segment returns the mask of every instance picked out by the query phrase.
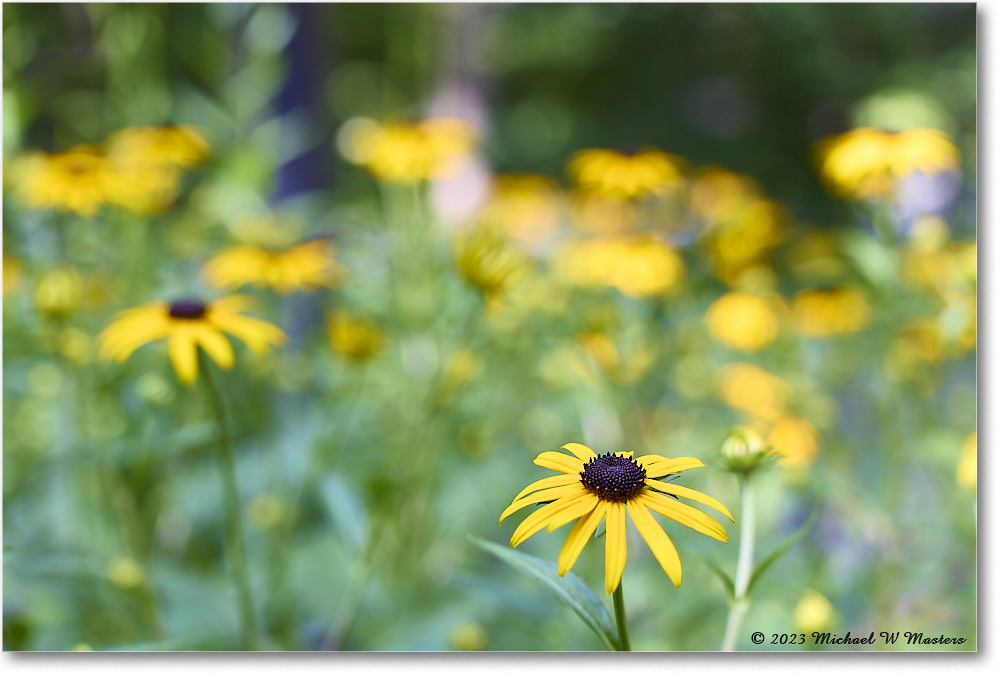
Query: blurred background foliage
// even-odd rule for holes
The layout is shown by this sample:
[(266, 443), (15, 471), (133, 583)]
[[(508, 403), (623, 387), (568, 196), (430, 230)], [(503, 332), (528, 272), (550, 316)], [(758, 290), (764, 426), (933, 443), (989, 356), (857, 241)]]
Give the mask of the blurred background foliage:
[[(735, 479), (719, 470), (719, 449), (734, 423), (755, 425), (785, 456), (762, 480), (759, 547), (769, 551), (818, 509), (819, 525), (761, 581), (743, 632), (920, 630), (976, 638), (975, 381), (976, 14), (974, 4), (867, 5), (7, 4), (3, 11), (4, 271), (4, 649), (234, 649), (238, 620), (224, 562), (220, 494), (210, 449), (216, 433), (201, 390), (179, 386), (161, 347), (142, 348), (123, 366), (98, 362), (91, 341), (118, 311), (154, 300), (209, 294), (198, 270), (223, 246), (277, 238), (329, 237), (348, 276), (315, 293), (254, 292), (258, 314), (285, 328), (290, 344), (267, 358), (239, 351), (235, 370), (221, 375), (234, 433), (251, 579), (265, 649), (599, 649), (601, 644), (550, 596), (468, 544), (467, 533), (501, 542), (513, 529), (494, 520), (522, 486), (543, 475), (530, 459), (570, 441), (705, 460), (688, 484), (718, 497), (738, 515)], [(122, 128), (194, 124), (212, 149), (205, 163), (182, 172), (172, 201), (147, 213), (105, 206), (96, 217), (31, 206), (17, 196), (19, 158), (102, 142)], [(726, 548), (668, 528), (682, 550), (684, 585), (676, 592), (640, 543), (631, 549), (625, 580), (636, 649), (717, 649), (726, 613), (724, 592), (696, 554), (733, 569), (736, 528)], [(856, 127), (938, 129), (953, 140), (961, 161), (928, 183), (893, 184), (895, 202), (832, 195), (817, 166), (817, 141)], [(351, 152), (359, 120), (412, 122), (435, 117), (463, 118), (479, 137), (452, 175), (396, 186)], [(591, 201), (567, 176), (567, 161), (584, 147), (633, 151), (646, 145), (680, 156), (690, 202)], [(710, 223), (729, 179), (767, 208), (746, 246)], [(630, 229), (637, 218), (656, 236), (591, 250), (578, 233)], [(601, 547), (587, 547), (574, 571), (599, 590)], [(498, 201), (502, 173), (534, 174), (509, 192), (529, 201)], [(554, 561), (562, 536), (538, 536), (525, 549)], [(491, 218), (513, 229), (461, 238), (470, 225)], [(696, 182), (708, 166), (725, 168), (719, 183)], [(699, 212), (699, 184), (709, 200)]]

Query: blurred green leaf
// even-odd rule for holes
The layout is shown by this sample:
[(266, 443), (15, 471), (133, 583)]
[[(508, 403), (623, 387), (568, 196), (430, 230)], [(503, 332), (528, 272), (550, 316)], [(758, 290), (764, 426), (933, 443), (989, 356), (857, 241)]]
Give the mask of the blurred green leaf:
[(816, 509), (810, 516), (802, 526), (791, 535), (771, 553), (759, 562), (752, 575), (747, 587), (746, 595), (750, 595), (756, 583), (766, 570), (782, 556), (786, 552), (799, 541), (811, 530), (819, 516), (819, 509)]
[(523, 553), (470, 535), (469, 540), (483, 550), (493, 555), (517, 570), (541, 582), (574, 611), (598, 636), (609, 650), (618, 650), (617, 634), (610, 615), (605, 605), (584, 583), (580, 578), (570, 573), (563, 577), (558, 576), (556, 565), (532, 555)]
[(733, 601), (735, 597), (735, 589), (733, 580), (729, 576), (719, 565), (707, 557), (696, 553), (710, 570), (719, 578), (723, 585), (729, 600)]
[(331, 473), (324, 478), (321, 485), (322, 494), (330, 516), (343, 542), (356, 550), (360, 549), (368, 534), (368, 519), (364, 505), (357, 493), (339, 473)]

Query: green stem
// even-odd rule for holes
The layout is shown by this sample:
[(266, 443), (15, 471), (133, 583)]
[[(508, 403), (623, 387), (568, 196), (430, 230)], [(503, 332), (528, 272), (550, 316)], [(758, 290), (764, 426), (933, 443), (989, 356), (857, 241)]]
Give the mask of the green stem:
[(622, 582), (620, 581), (618, 586), (613, 594), (615, 617), (619, 635), (619, 651), (631, 651), (629, 636), (627, 626), (627, 622), (623, 597)]
[(244, 650), (256, 651), (258, 642), (253, 600), (248, 575), (245, 550), (245, 542), (242, 527), (234, 461), (226, 424), (221, 394), (212, 374), (212, 366), (199, 350), (200, 369), (203, 374), (203, 381), (210, 400), (219, 430), (219, 441), (216, 445), (224, 500), (226, 539), (226, 546), (241, 616), (242, 645)]
[(740, 480), (741, 494), (741, 523), (740, 544), (734, 590), (734, 599), (731, 605), (721, 651), (734, 651), (736, 635), (749, 606), (747, 592), (753, 565), (753, 553), (755, 530), (754, 500), (750, 482), (748, 476)]

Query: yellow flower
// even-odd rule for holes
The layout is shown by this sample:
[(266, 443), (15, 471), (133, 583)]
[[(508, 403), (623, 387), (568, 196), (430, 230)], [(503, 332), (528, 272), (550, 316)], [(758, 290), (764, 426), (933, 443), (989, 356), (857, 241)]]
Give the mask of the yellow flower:
[(762, 195), (755, 181), (748, 177), (720, 167), (709, 166), (700, 168), (692, 178), (689, 189), (691, 211), (709, 221), (722, 220), (745, 205), (761, 199)]
[(598, 193), (584, 192), (578, 192), (573, 196), (572, 211), (573, 216), (572, 223), (577, 227), (585, 231), (608, 235), (632, 231), (637, 222), (638, 209), (635, 203)]
[(107, 565), (106, 572), (108, 579), (114, 584), (125, 589), (139, 587), (145, 581), (145, 574), (143, 568), (133, 559), (126, 557), (117, 556), (110, 559)]
[(512, 238), (529, 245), (540, 245), (549, 238), (558, 222), (562, 206), (562, 200), (558, 184), (548, 177), (529, 174), (509, 174), (497, 176), (492, 195), (480, 214), (479, 219), (483, 226), (497, 228)]
[(576, 520), (560, 552), (557, 571), (561, 577), (569, 571), (602, 520), (606, 518), (605, 583), (608, 594), (618, 589), (626, 560), (626, 512), (675, 586), (680, 587), (682, 572), (681, 561), (671, 540), (650, 512), (654, 512), (723, 542), (727, 541), (726, 532), (717, 521), (675, 498), (682, 497), (708, 506), (733, 519), (727, 508), (714, 498), (689, 488), (655, 479), (705, 465), (694, 457), (668, 458), (652, 454), (634, 458), (632, 452), (597, 454), (586, 446), (575, 442), (562, 446), (573, 455), (550, 451), (539, 454), (533, 463), (557, 471), (559, 475), (535, 481), (519, 492), (509, 507), (501, 514), (500, 522), (513, 513), (527, 506), (542, 503), (546, 504), (521, 521), (509, 543), (514, 548), (544, 527), (551, 531)]
[(779, 457), (779, 463), (791, 466), (801, 466), (811, 464), (817, 458), (819, 451), (819, 436), (815, 427), (807, 420), (789, 416), (783, 416), (775, 422), (768, 435), (766, 441)]
[(713, 303), (706, 312), (705, 321), (710, 334), (717, 340), (727, 347), (741, 351), (754, 352), (761, 350), (772, 342), (778, 334), (778, 317), (771, 302), (758, 296), (740, 291), (732, 291), (722, 296)]
[(410, 184), (445, 177), (454, 171), (457, 158), (471, 151), (478, 135), (472, 125), (462, 119), (436, 118), (413, 124), (389, 122), (382, 124), (366, 119), (355, 119), (347, 123), (342, 131), (341, 148), (349, 161), (366, 167), (375, 178), (386, 182)]
[(167, 164), (182, 168), (192, 168), (203, 163), (210, 153), (210, 147), (204, 136), (197, 128), (187, 125), (170, 125), (161, 127), (132, 127), (124, 129), (110, 136), (106, 141), (109, 155), (127, 164)]
[(384, 337), (376, 324), (368, 319), (360, 317), (356, 318), (351, 316), (348, 312), (341, 310), (329, 318), (327, 323), (329, 340), (334, 350), (347, 360), (359, 363), (369, 360), (378, 354), (384, 346)]
[(916, 171), (931, 174), (957, 169), (960, 158), (959, 151), (946, 134), (934, 129), (917, 128), (894, 133), (864, 126), (821, 141), (818, 147), (820, 171), (834, 192), (853, 199), (883, 198), (892, 194), (899, 179)]
[(450, 635), (449, 642), (452, 649), (456, 651), (481, 651), (485, 649), (488, 644), (488, 635), (484, 627), (477, 622), (470, 622), (461, 624), (453, 628)]
[(788, 217), (784, 209), (777, 203), (766, 199), (757, 199), (746, 201), (735, 201), (710, 220), (702, 238), (702, 243), (707, 250), (710, 264), (714, 273), (732, 286), (738, 282), (741, 274), (757, 265), (767, 262), (770, 251), (782, 243), (788, 228)]
[(231, 290), (250, 284), (271, 288), (280, 294), (289, 294), (300, 290), (309, 292), (325, 287), (335, 287), (343, 278), (345, 271), (335, 258), (332, 244), (328, 239), (318, 238), (281, 250), (273, 250), (252, 246), (238, 246), (225, 249), (208, 261), (202, 271), (202, 275), (211, 286)]
[(503, 236), (491, 229), (477, 228), (471, 232), (460, 235), (455, 243), (455, 260), (458, 271), (467, 282), (481, 292), (489, 304), (493, 307), (504, 291), (522, 281), (529, 270), (529, 258), (524, 252), (511, 245)]
[(567, 243), (559, 251), (554, 262), (557, 272), (570, 283), (580, 286), (612, 286), (629, 296), (639, 298), (653, 297), (665, 293), (677, 284), (683, 274), (684, 266), (681, 256), (669, 245), (650, 235), (605, 237)]
[(122, 363), (138, 348), (164, 338), (168, 339), (168, 353), (176, 374), (182, 383), (189, 385), (196, 380), (198, 372), (198, 347), (223, 369), (230, 369), (234, 362), (233, 348), (224, 333), (240, 338), (253, 352), (265, 354), (271, 346), (280, 346), (287, 340), (284, 332), (273, 324), (240, 313), (250, 304), (246, 296), (232, 295), (209, 302), (190, 299), (179, 300), (169, 304), (161, 301), (121, 312), (115, 319), (98, 337), (100, 359)]
[(13, 256), (4, 254), (2, 258), (2, 291), (4, 296), (15, 294), (20, 286), (23, 274), (21, 261)]
[(40, 313), (51, 316), (64, 316), (78, 309), (83, 301), (84, 293), (84, 286), (82, 278), (74, 268), (56, 268), (43, 274), (37, 282), (34, 294), (35, 306)]
[(810, 589), (805, 592), (796, 606), (793, 615), (793, 626), (796, 631), (809, 634), (825, 630), (830, 627), (835, 617), (834, 608), (827, 598), (814, 589)]
[(974, 432), (964, 440), (962, 450), (962, 457), (956, 471), (956, 480), (962, 486), (968, 488), (975, 489), (977, 485), (977, 433)]
[(582, 190), (627, 199), (661, 194), (668, 188), (682, 184), (681, 158), (653, 148), (645, 148), (632, 155), (608, 149), (587, 149), (574, 154), (566, 170)]
[(772, 421), (780, 417), (784, 410), (790, 387), (785, 380), (754, 365), (747, 363), (738, 362), (725, 365), (719, 376), (719, 389), (722, 400), (730, 407), (750, 413), (759, 418)]
[(854, 333), (863, 330), (869, 323), (871, 310), (865, 295), (859, 290), (848, 286), (834, 289), (808, 289), (799, 292), (792, 301), (792, 313), (799, 330), (804, 334), (811, 337), (821, 337)]
[(655, 357), (654, 352), (644, 344), (633, 344), (620, 353), (615, 343), (608, 335), (598, 332), (588, 332), (579, 336), (578, 341), (590, 357), (594, 359), (607, 377), (616, 382), (623, 384), (630, 383), (643, 376), (649, 369)]
[(80, 145), (60, 154), (37, 153), (19, 160), (13, 170), (21, 197), (30, 208), (37, 209), (55, 208), (61, 211), (72, 211), (83, 217), (92, 218), (107, 198), (108, 167), (106, 158), (98, 147), (90, 145)]

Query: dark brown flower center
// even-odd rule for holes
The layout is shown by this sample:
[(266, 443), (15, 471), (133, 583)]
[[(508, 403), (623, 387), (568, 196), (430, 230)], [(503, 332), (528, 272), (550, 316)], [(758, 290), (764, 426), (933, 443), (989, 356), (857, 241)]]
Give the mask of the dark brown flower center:
[(203, 302), (192, 299), (181, 299), (171, 303), (169, 307), (169, 314), (172, 318), (183, 319), (199, 319), (205, 316), (207, 305)]
[(624, 502), (634, 497), (641, 491), (645, 484), (646, 470), (631, 458), (621, 457), (610, 452), (590, 460), (584, 464), (584, 469), (580, 474), (583, 485), (599, 497), (607, 500)]

